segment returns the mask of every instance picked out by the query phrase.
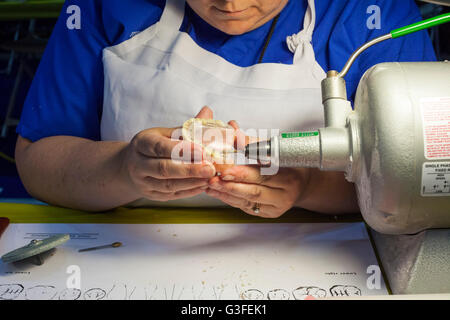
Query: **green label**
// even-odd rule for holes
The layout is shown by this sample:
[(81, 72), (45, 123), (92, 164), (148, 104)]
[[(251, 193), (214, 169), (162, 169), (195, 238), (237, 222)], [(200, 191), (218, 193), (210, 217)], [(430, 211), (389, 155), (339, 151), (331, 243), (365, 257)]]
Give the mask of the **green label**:
[(281, 135), (283, 139), (295, 138), (306, 137), (318, 136), (319, 134), (319, 132), (315, 131), (317, 132), (302, 132), (286, 133), (282, 133), (282, 135)]

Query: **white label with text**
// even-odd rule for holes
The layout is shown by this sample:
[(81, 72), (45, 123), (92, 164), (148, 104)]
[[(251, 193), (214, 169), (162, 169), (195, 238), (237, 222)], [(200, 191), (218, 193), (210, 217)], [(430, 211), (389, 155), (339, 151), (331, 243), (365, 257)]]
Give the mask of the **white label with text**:
[(423, 164), (422, 177), (422, 184), (421, 195), (425, 197), (450, 196), (450, 162), (428, 162)]

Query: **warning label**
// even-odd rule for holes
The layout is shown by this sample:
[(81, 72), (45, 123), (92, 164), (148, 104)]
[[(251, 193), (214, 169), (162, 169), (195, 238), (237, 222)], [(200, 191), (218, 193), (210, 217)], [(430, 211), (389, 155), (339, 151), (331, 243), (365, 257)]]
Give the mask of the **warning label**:
[(442, 97), (440, 98), (426, 98), (421, 100), (421, 106), (423, 121), (425, 156), (428, 160), (450, 159), (450, 97)]
[(422, 177), (422, 185), (421, 196), (450, 196), (450, 162), (429, 162), (423, 164)]

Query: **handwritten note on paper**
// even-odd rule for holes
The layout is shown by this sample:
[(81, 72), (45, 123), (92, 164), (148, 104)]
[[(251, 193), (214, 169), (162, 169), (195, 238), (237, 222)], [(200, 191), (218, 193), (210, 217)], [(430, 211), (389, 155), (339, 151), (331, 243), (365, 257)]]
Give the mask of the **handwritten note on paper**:
[[(106, 224), (12, 224), (4, 234), (0, 243), (0, 255), (27, 244), (33, 239), (40, 239), (62, 233), (71, 233), (71, 240), (48, 254), (42, 267), (30, 263), (0, 264), (0, 299), (30, 299), (93, 300), (108, 299), (121, 300), (132, 299), (161, 300), (192, 299), (196, 300), (209, 299), (272, 299), (304, 299), (308, 296), (317, 297), (388, 294), (383, 278), (373, 279), (378, 275), (368, 271), (378, 264), (364, 225), (360, 223), (269, 224), (148, 224), (140, 225)], [(79, 249), (108, 244), (121, 241), (124, 246), (80, 253)]]

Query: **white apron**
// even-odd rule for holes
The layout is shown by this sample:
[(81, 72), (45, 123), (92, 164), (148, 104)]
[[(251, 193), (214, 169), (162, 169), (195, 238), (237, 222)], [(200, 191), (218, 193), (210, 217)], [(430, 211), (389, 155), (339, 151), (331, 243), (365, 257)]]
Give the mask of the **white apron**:
[[(167, 0), (161, 20), (132, 38), (118, 45), (104, 49), (103, 56), (105, 79), (103, 112), (101, 123), (101, 138), (105, 141), (129, 141), (140, 131), (154, 127), (180, 127), (184, 121), (195, 116), (203, 106), (208, 105), (214, 112), (214, 118), (224, 121), (236, 120), (242, 129), (278, 129), (282, 131), (308, 130), (323, 127), (323, 114), (320, 85), (326, 74), (316, 61), (311, 41), (315, 25), (315, 11), (314, 0), (308, 0), (308, 7), (305, 17), (303, 31), (287, 38), (288, 47), (294, 54), (294, 61), (292, 65), (265, 63), (243, 68), (230, 63), (221, 57), (202, 48), (186, 33), (179, 30), (184, 19), (185, 9), (185, 0)], [(183, 206), (205, 206), (224, 205), (219, 201), (204, 194), (187, 199), (164, 202), (142, 200), (132, 205)]]

